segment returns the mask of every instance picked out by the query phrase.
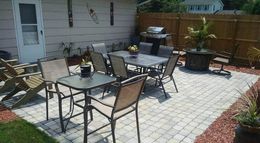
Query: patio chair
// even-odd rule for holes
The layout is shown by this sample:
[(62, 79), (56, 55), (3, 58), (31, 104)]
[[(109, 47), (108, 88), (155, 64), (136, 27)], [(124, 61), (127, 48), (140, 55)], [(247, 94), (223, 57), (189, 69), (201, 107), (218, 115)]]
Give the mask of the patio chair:
[[(0, 61), (1, 68), (0, 66), (0, 82), (4, 82), (3, 83), (0, 87), (0, 94), (6, 92), (7, 90), (12, 88), (13, 86), (14, 88), (15, 83), (14, 85), (15, 81), (14, 78), (13, 78), (9, 76), (8, 77), (8, 73), (4, 67), (3, 68)], [(20, 74), (24, 73), (24, 71), (25, 70), (21, 69), (19, 70), (18, 71), (19, 75)], [(12, 65), (13, 65), (13, 63), (9, 63)], [(6, 60), (5, 62), (7, 62)]]
[(108, 58), (109, 57), (112, 68), (113, 75), (117, 77), (119, 80), (120, 81), (121, 81), (136, 75), (140, 73), (134, 71), (128, 70), (123, 57), (110, 54), (108, 54)]
[[(115, 131), (116, 121), (122, 117), (130, 113), (135, 111), (137, 128), (138, 142), (140, 143), (139, 121), (138, 120), (138, 103), (142, 90), (144, 86), (144, 83), (147, 77), (147, 74), (142, 74), (144, 75), (139, 75), (131, 78), (122, 82), (121, 83), (116, 93), (116, 96), (112, 96), (108, 97), (102, 101), (92, 96), (89, 97), (91, 101), (90, 105), (86, 107), (86, 110), (84, 116), (84, 142), (87, 143), (87, 136), (109, 125), (111, 125), (112, 136), (113, 140), (114, 143), (116, 142), (115, 135)], [(104, 116), (109, 120), (109, 123), (102, 126), (95, 130), (91, 132), (88, 132), (88, 111), (92, 110), (93, 109), (100, 113)]]
[[(43, 80), (40, 75), (42, 73), (38, 72), (25, 74), (19, 74), (17, 71), (17, 69), (22, 69), (26, 68), (23, 66), (15, 68), (13, 67), (9, 64), (2, 61), (2, 59), (0, 59), (1, 62), (9, 73), (9, 76), (13, 77), (15, 80), (15, 85), (16, 83), (14, 90), (13, 90), (4, 97), (3, 96), (2, 101), (5, 101), (12, 98), (14, 95), (21, 91), (25, 91), (26, 93), (19, 98), (18, 101), (17, 101), (10, 106), (10, 108), (16, 108), (23, 104), (24, 104), (30, 100), (32, 98), (41, 90), (44, 88), (44, 84)], [(35, 65), (29, 65), (25, 67), (33, 67), (37, 66), (38, 65), (33, 64)]]
[[(49, 117), (49, 111), (48, 102), (49, 98), (52, 98), (53, 94), (57, 94), (56, 88), (53, 87), (56, 87), (56, 83), (57, 79), (62, 78), (60, 77), (70, 76), (70, 74), (66, 59), (65, 58), (59, 59), (49, 60), (46, 58), (45, 58), (37, 60), (44, 79), (45, 90), (46, 94), (46, 118), (48, 121)], [(58, 98), (59, 102), (62, 102), (63, 99), (70, 98), (70, 107), (69, 111), (70, 113), (73, 109), (72, 108), (73, 97), (72, 95), (72, 91), (69, 87), (70, 95), (66, 95), (62, 93), (63, 97), (59, 96), (61, 94), (58, 94)], [(83, 92), (79, 92), (75, 94), (74, 95), (81, 93)], [(59, 108), (62, 108), (62, 105), (60, 105)], [(62, 122), (63, 124), (63, 121)]]
[[(3, 82), (3, 84), (4, 85), (0, 86), (0, 93), (2, 93), (6, 92), (10, 89), (14, 88), (16, 79), (15, 80), (15, 76), (8, 72), (4, 66), (5, 64), (9, 64), (10, 65), (14, 68), (17, 68), (19, 69), (15, 69), (18, 75), (24, 74), (26, 72), (25, 69), (31, 67), (32, 67), (32, 65), (24, 64), (18, 64), (18, 60), (17, 59), (7, 60), (1, 59), (0, 62), (1, 67), (0, 68), (0, 82)], [(19, 68), (17, 67), (21, 67), (23, 68)]]
[(231, 75), (231, 72), (228, 71), (224, 69), (224, 65), (228, 65), (232, 63), (233, 61), (238, 48), (239, 48), (239, 44), (237, 44), (232, 48), (232, 52), (231, 53), (223, 51), (216, 54), (216, 56), (213, 60), (214, 63), (222, 64), (221, 65), (220, 69), (218, 69), (211, 71), (215, 74), (222, 75)]
[(92, 63), (95, 71), (100, 72), (107, 74), (108, 74), (110, 73), (108, 65), (107, 66), (106, 62), (105, 58), (104, 58), (102, 53), (96, 52), (90, 52)]
[(148, 56), (151, 52), (152, 47), (152, 43), (140, 42), (139, 47), (140, 52), (139, 50), (139, 52), (143, 54), (148, 54)]
[(98, 52), (103, 54), (107, 54), (108, 53), (105, 43), (95, 43), (97, 44), (93, 44), (91, 45), (93, 49), (93, 51)]
[(173, 74), (175, 68), (179, 58), (179, 54), (172, 54), (169, 58), (165, 68), (166, 69), (162, 70), (155, 68), (150, 69), (149, 73), (148, 71), (148, 76), (152, 78), (155, 78), (156, 80), (155, 85), (156, 87), (158, 80), (159, 82), (159, 86), (161, 86), (165, 96), (166, 99), (167, 97), (167, 96), (163, 83), (164, 85), (163, 80), (164, 80), (168, 78), (170, 78), (170, 80), (168, 82), (172, 80), (175, 88), (177, 93), (178, 91), (177, 86), (174, 79), (172, 74)]

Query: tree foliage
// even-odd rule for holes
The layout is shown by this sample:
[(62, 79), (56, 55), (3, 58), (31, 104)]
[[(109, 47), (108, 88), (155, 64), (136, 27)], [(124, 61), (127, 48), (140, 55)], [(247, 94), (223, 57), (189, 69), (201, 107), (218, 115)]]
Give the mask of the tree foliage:
[(248, 0), (248, 2), (247, 3), (243, 5), (242, 10), (246, 12), (248, 14), (260, 14), (260, 0)]
[(181, 4), (182, 0), (150, 0), (152, 1), (139, 7), (139, 11), (142, 12), (163, 12), (167, 13), (174, 12), (185, 12), (186, 10), (185, 6)]

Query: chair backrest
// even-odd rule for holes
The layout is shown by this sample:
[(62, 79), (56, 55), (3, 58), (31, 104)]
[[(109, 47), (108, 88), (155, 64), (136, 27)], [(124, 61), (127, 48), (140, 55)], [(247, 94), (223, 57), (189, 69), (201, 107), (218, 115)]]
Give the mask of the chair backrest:
[(172, 75), (173, 72), (177, 64), (179, 58), (179, 54), (172, 54), (169, 58), (167, 63), (166, 66), (165, 70), (163, 74), (163, 78), (164, 77)]
[(230, 57), (230, 62), (233, 62), (235, 55), (240, 45), (239, 44), (235, 44), (233, 48), (232, 49)]
[(157, 56), (169, 58), (173, 52), (174, 48), (175, 47), (169, 46), (160, 45), (159, 49), (158, 50)]
[(95, 52), (91, 51), (93, 52), (90, 52), (92, 63), (95, 71), (99, 72), (103, 72), (107, 74), (108, 72), (106, 63), (102, 53)]
[(98, 52), (104, 54), (108, 53), (107, 50), (105, 43), (95, 43), (97, 44), (92, 44), (93, 51)]
[(116, 95), (116, 99), (114, 105), (113, 111), (112, 114), (127, 108), (135, 104), (137, 105), (135, 107), (137, 108), (138, 103), (140, 95), (141, 95), (142, 90), (144, 86), (145, 81), (147, 77), (147, 74), (142, 74), (144, 75), (139, 75), (131, 78), (122, 82)]
[(44, 79), (49, 81), (56, 82), (57, 79), (65, 76), (69, 76), (70, 74), (67, 64), (67, 62), (65, 58), (61, 58), (63, 59), (47, 60), (38, 60), (38, 64), (39, 64), (42, 75)]
[(151, 52), (152, 47), (152, 43), (140, 42), (139, 47), (140, 53), (145, 54), (150, 54)]
[(127, 71), (127, 67), (126, 69), (124, 58), (119, 56), (108, 54), (112, 68), (113, 74), (116, 76), (123, 78), (127, 78), (128, 76)]
[(7, 69), (8, 73), (8, 75), (12, 76), (13, 77), (17, 76), (18, 74), (18, 72), (14, 69), (12, 65), (5, 61), (4, 59), (0, 58), (0, 61), (3, 66)]

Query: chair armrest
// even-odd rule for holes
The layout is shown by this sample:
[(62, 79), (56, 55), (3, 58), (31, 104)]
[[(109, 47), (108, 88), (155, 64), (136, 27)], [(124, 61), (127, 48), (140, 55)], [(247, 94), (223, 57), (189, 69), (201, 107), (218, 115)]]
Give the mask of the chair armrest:
[(5, 60), (7, 63), (18, 62), (18, 59), (12, 59), (10, 60)]
[(22, 78), (32, 76), (41, 74), (41, 72), (35, 72), (37, 73), (32, 73), (24, 74), (16, 76), (16, 78)]
[(14, 65), (11, 67), (16, 68), (21, 67), (29, 65), (29, 63), (23, 63), (25, 64)]
[(28, 68), (37, 67), (39, 65), (35, 64), (29, 64), (31, 65), (26, 65), (17, 67), (14, 69), (23, 69)]
[(94, 100), (98, 102), (103, 105), (113, 108), (114, 106), (103, 102), (100, 100), (92, 96), (87, 96), (90, 98), (92, 99), (90, 100)]
[(56, 84), (56, 82), (44, 79), (42, 80), (46, 83)]

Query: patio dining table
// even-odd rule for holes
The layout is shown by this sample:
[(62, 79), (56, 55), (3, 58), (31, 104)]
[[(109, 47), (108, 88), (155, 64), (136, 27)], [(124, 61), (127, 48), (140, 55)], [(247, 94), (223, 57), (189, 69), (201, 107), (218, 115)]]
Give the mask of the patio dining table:
[[(81, 104), (73, 103), (76, 105), (80, 107), (85, 109), (85, 106), (87, 106), (90, 101), (89, 100), (87, 92), (92, 89), (100, 87), (111, 84), (111, 83), (116, 82), (116, 78), (101, 73), (95, 72), (93, 72), (91, 77), (85, 78), (79, 77), (81, 76), (77, 74), (77, 75), (68, 76), (60, 78), (57, 80), (57, 84), (72, 88), (72, 89), (79, 90), (83, 91), (85, 104), (84, 106), (79, 105)], [(73, 117), (71, 115), (68, 119), (63, 119), (62, 110), (62, 104), (63, 103), (59, 102), (59, 111), (60, 121), (62, 132), (65, 132), (64, 122), (62, 121), (67, 120), (68, 120)], [(60, 94), (59, 91), (58, 94)]]
[[(131, 56), (128, 51), (118, 51), (114, 52), (108, 53), (109, 54), (123, 57), (125, 61), (126, 64), (132, 65), (136, 66), (141, 67), (143, 68), (143, 72), (145, 72), (146, 69), (151, 67), (165, 63), (169, 60), (168, 59), (164, 57), (161, 57), (152, 55), (142, 54), (140, 52), (136, 58), (131, 57)], [(108, 59), (108, 55), (106, 54), (104, 54), (104, 56), (107, 60)]]

